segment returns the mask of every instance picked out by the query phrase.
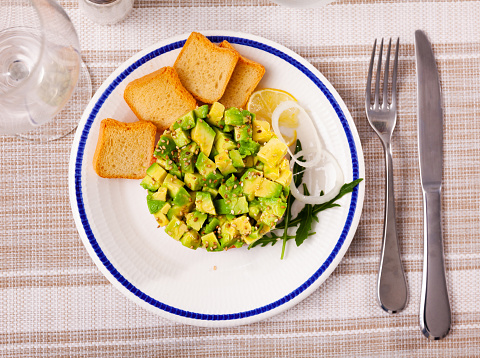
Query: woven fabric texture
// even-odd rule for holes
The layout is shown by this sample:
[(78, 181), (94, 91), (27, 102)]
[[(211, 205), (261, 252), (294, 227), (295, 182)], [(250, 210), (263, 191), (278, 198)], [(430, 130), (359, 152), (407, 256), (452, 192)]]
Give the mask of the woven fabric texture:
[[(46, 144), (31, 143), (11, 136), (0, 136), (0, 357), (56, 356), (103, 357), (112, 356), (163, 357), (471, 357), (480, 355), (480, 231), (478, 226), (480, 210), (480, 21), (480, 1), (462, 0), (447, 1), (361, 0), (336, 1), (320, 9), (294, 9), (279, 6), (267, 0), (137, 0), (131, 13), (123, 22), (109, 26), (98, 26), (83, 15), (76, 0), (59, 1), (73, 21), (80, 38), (83, 58), (90, 72), (94, 92), (115, 68), (135, 53), (156, 42), (178, 34), (214, 29), (241, 31), (264, 37), (290, 48), (314, 65), (335, 87), (351, 112), (363, 146), (366, 170), (366, 192), (362, 217), (354, 239), (342, 262), (324, 284), (305, 300), (287, 311), (261, 322), (233, 328), (201, 328), (174, 323), (144, 310), (127, 299), (108, 282), (93, 263), (79, 238), (73, 219), (68, 196), (68, 166), (73, 134)], [(418, 321), (423, 257), (423, 214), (417, 151), (416, 112), (416, 77), (413, 40), (416, 29), (424, 29), (432, 41), (437, 61), (443, 94), (444, 118), (443, 224), (447, 275), (453, 318), (451, 333), (442, 341), (429, 341), (420, 333)], [(376, 279), (380, 255), (384, 208), (384, 157), (380, 141), (367, 123), (364, 106), (366, 76), (374, 38), (399, 36), (401, 43), (399, 64), (398, 119), (393, 138), (393, 148), (396, 204), (401, 250), (410, 291), (408, 307), (394, 316), (383, 312), (376, 302)]]

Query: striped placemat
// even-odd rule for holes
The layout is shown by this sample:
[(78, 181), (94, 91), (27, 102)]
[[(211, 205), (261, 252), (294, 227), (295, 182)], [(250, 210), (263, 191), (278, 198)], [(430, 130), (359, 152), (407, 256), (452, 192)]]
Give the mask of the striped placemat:
[[(316, 66), (335, 87), (351, 112), (363, 145), (366, 169), (366, 193), (363, 214), (354, 240), (341, 264), (320, 288), (297, 306), (266, 321), (244, 326), (220, 329), (193, 327), (174, 323), (145, 311), (128, 300), (105, 279), (90, 259), (77, 233), (69, 204), (67, 178), (68, 164), (73, 135), (47, 144), (32, 143), (9, 136), (0, 136), (0, 357), (57, 356), (101, 357), (105, 356), (164, 357), (337, 357), (457, 357), (478, 356), (480, 349), (480, 235), (478, 225), (480, 210), (480, 119), (480, 2), (467, 0), (448, 1), (358, 0), (337, 1), (321, 9), (292, 9), (279, 6), (267, 0), (159, 0), (137, 0), (131, 14), (120, 24), (109, 26), (95, 25), (80, 12), (77, 0), (59, 1), (72, 19), (80, 37), (84, 60), (90, 71), (94, 90), (124, 61), (143, 48), (174, 35), (212, 29), (234, 30), (258, 35), (287, 46)], [(413, 36), (415, 29), (424, 29), (432, 40), (439, 70), (444, 99), (444, 231), (447, 277), (453, 315), (452, 331), (444, 340), (435, 342), (425, 339), (418, 328), (423, 246), (422, 205), (417, 154), (416, 121), (416, 86)], [(396, 316), (385, 314), (376, 303), (375, 290), (383, 224), (384, 196), (384, 159), (380, 142), (367, 123), (364, 110), (364, 92), (367, 68), (374, 37), (400, 37), (398, 117), (393, 143), (396, 204), (401, 247), (410, 293), (408, 307)]]

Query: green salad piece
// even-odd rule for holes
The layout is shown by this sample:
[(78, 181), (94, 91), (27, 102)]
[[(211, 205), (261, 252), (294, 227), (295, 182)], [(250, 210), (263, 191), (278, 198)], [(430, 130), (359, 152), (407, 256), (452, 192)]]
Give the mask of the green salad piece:
[[(182, 116), (167, 130), (161, 135), (154, 152), (156, 160), (148, 170), (141, 184), (148, 191), (147, 200), (148, 207), (160, 226), (164, 226), (167, 234), (187, 247), (193, 249), (201, 247), (210, 251), (219, 251), (254, 243), (272, 230), (284, 214), (292, 175), (288, 166), (278, 158), (278, 153), (286, 153), (286, 145), (278, 139), (272, 131), (269, 135), (270, 141), (257, 142), (252, 138), (252, 123), (256, 116), (248, 111), (235, 108), (227, 108), (217, 102), (210, 106), (204, 105)], [(265, 145), (268, 149), (261, 152), (261, 158), (255, 157)], [(263, 166), (263, 162), (277, 164), (273, 166)], [(280, 173), (275, 177), (269, 173)], [(269, 123), (264, 124), (269, 129)]]

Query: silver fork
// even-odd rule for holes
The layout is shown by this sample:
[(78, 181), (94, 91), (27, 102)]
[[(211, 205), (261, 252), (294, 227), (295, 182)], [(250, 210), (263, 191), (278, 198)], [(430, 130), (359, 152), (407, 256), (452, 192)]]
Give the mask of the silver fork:
[(385, 152), (386, 170), (385, 213), (382, 249), (377, 284), (377, 296), (380, 306), (389, 313), (395, 313), (404, 309), (407, 302), (407, 286), (404, 272), (400, 256), (396, 226), (396, 219), (394, 198), (393, 169), (391, 145), (391, 138), (396, 122), (397, 115), (396, 84), (398, 61), (399, 40), (397, 38), (391, 86), (392, 95), (390, 105), (388, 101), (388, 88), (390, 55), (392, 42), (390, 38), (385, 64), (383, 86), (383, 100), (380, 105), (380, 84), (383, 44), (383, 38), (380, 47), (377, 68), (373, 106), (371, 102), (371, 91), (372, 73), (375, 57), (377, 40), (375, 40), (372, 53), (367, 80), (365, 106), (368, 121), (381, 140)]

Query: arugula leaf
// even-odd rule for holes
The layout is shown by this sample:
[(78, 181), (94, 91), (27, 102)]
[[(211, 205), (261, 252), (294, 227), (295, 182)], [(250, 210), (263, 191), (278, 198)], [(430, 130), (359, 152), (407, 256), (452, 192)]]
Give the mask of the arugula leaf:
[[(285, 218), (283, 221), (284, 223), (283, 244), (282, 246), (281, 259), (283, 259), (285, 251), (288, 233), (289, 223), (291, 216), (291, 208), (293, 200), (291, 193), (287, 199), (287, 204)], [(296, 174), (300, 172), (300, 165), (295, 164), (293, 168), (293, 173), (295, 185), (297, 182), (301, 183), (303, 176), (303, 172), (299, 175)], [(295, 150), (295, 154), (302, 149), (300, 141), (297, 138)]]
[[(308, 235), (312, 228), (313, 213), (313, 206), (307, 203), (297, 216), (304, 217), (300, 224), (296, 232), (296, 236), (295, 240), (297, 247), (299, 246), (307, 239)], [(306, 196), (310, 195), (306, 184), (303, 184), (304, 192)]]
[[(263, 237), (249, 245), (248, 248), (249, 249), (259, 245), (263, 247), (267, 246), (268, 244), (275, 245), (281, 239), (283, 239), (283, 235), (281, 236), (276, 235), (276, 234), (272, 232), (268, 234), (263, 236)], [(287, 235), (287, 241), (293, 239), (297, 238), (296, 237), (295, 235)], [(316, 232), (311, 232), (307, 235), (310, 236), (316, 234)]]
[[(292, 172), (293, 176), (295, 185), (297, 187), (302, 183), (304, 172), (305, 170), (299, 164), (295, 163), (293, 167), (293, 171)], [(297, 139), (295, 149), (295, 154), (302, 150), (301, 142)], [(298, 160), (303, 160), (303, 157), (299, 157)]]
[(338, 204), (334, 204), (334, 202), (338, 200), (345, 195), (349, 193), (353, 192), (354, 188), (363, 180), (363, 178), (359, 178), (349, 183), (344, 184), (341, 188), (339, 192), (336, 197), (331, 200), (327, 202), (322, 204), (318, 204), (314, 206), (313, 213), (315, 214), (319, 212), (332, 207), (339, 206)]
[[(349, 183), (344, 184), (335, 198), (327, 202), (322, 204), (318, 204), (314, 205), (312, 212), (314, 216), (320, 212), (327, 209), (334, 207), (339, 207), (340, 205), (335, 202), (345, 195), (353, 191), (353, 189), (364, 179), (360, 178)], [(303, 210), (293, 219), (289, 221), (290, 228), (299, 224), (305, 219), (304, 215), (300, 216), (300, 214)], [(282, 222), (275, 227), (278, 229), (284, 229), (284, 222)]]

